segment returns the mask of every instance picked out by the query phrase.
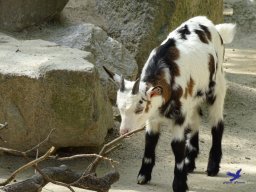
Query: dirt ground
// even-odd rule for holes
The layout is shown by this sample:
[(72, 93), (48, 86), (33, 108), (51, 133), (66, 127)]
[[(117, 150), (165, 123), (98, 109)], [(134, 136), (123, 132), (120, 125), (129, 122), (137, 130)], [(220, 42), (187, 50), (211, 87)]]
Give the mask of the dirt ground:
[[(203, 192), (251, 192), (256, 191), (256, 112), (256, 27), (251, 24), (255, 24), (256, 4), (255, 0), (227, 0), (225, 6), (234, 8), (234, 16), (225, 18), (226, 21), (236, 22), (238, 25), (238, 30), (236, 38), (232, 44), (227, 46), (225, 60), (225, 69), (228, 82), (228, 88), (225, 105), (225, 130), (223, 138), (223, 157), (220, 172), (217, 177), (209, 177), (205, 174), (211, 141), (211, 130), (204, 118), (200, 130), (200, 154), (196, 162), (197, 167), (194, 173), (188, 175), (188, 183), (190, 191)], [(113, 153), (110, 157), (119, 162), (118, 169), (121, 176), (120, 180), (114, 184), (110, 192), (155, 192), (162, 192), (171, 191), (171, 183), (173, 179), (174, 159), (170, 146), (171, 134), (168, 130), (163, 129), (162, 134), (157, 149), (156, 165), (153, 171), (152, 180), (148, 185), (136, 185), (136, 179), (141, 163), (142, 156), (144, 148), (144, 133), (140, 133), (126, 140), (121, 148)], [(7, 176), (24, 162), (21, 158), (5, 156), (0, 156), (0, 181), (7, 177)], [(237, 184), (224, 184), (230, 179), (226, 175), (226, 171), (235, 172), (241, 168), (242, 170), (242, 175)], [(87, 166), (88, 160), (78, 160), (67, 163), (75, 170), (81, 170)], [(49, 183), (43, 190), (45, 192), (51, 191), (58, 192), (68, 192), (69, 190)], [(18, 176), (17, 180), (19, 181), (32, 174), (32, 169)], [(99, 175), (110, 167), (104, 163), (99, 167)], [(42, 166), (56, 166), (56, 162), (44, 162)], [(87, 191), (74, 188), (78, 192)]]

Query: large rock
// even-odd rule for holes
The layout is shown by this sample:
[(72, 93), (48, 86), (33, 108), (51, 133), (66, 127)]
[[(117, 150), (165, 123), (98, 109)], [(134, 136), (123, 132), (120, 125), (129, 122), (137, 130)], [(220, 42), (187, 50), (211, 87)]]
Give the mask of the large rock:
[(106, 23), (106, 29), (109, 35), (115, 38), (124, 44), (131, 52), (135, 54), (135, 57), (140, 69), (142, 68), (151, 50), (159, 44), (166, 37), (170, 30), (176, 27), (190, 17), (197, 15), (206, 15), (214, 21), (218, 22), (222, 21), (223, 0), (210, 1), (194, 0), (193, 1), (189, 0), (141, 0), (143, 1), (132, 0), (128, 1), (124, 0), (117, 1), (107, 0), (96, 0), (96, 7), (100, 15), (102, 15)]
[(91, 52), (95, 58), (95, 64), (99, 72), (102, 84), (108, 91), (108, 95), (111, 101), (115, 101), (116, 97), (116, 86), (108, 80), (108, 76), (103, 69), (103, 65), (111, 70), (116, 73), (124, 75), (124, 77), (131, 80), (136, 78), (138, 70), (137, 64), (135, 59), (133, 56), (122, 44), (108, 36), (107, 33), (100, 28), (92, 24), (88, 24), (84, 23), (84, 24), (75, 25), (62, 28), (55, 30), (49, 34), (47, 39), (61, 45), (69, 46), (70, 47)]
[(40, 23), (43, 21), (52, 19), (55, 16), (60, 13), (65, 6), (67, 4), (68, 0), (0, 0), (0, 28), (9, 31), (19, 31), (25, 28), (26, 27)]
[(121, 43), (110, 37), (109, 37), (107, 33), (99, 27), (95, 25), (87, 23), (80, 23), (82, 24), (70, 25), (65, 25), (49, 26), (45, 28), (38, 30), (34, 30), (28, 31), (20, 38), (27, 39), (41, 39), (54, 42), (58, 44), (90, 52), (92, 53), (95, 59), (95, 65), (99, 73), (102, 84), (108, 92), (108, 95), (113, 103), (116, 99), (116, 88), (115, 84), (108, 80), (108, 77), (102, 66), (104, 65), (109, 69), (116, 73), (124, 75), (124, 77), (131, 80), (136, 78), (138, 71), (138, 67), (135, 59), (133, 55)]
[(0, 139), (0, 145), (15, 148), (21, 150), (25, 150), (38, 143), (45, 138), (52, 128), (56, 129), (44, 149), (52, 144), (57, 147), (80, 146), (98, 146), (102, 144), (106, 135), (108, 128), (112, 127), (113, 123), (112, 110), (104, 91), (101, 86), (97, 71), (93, 64), (94, 60), (93, 55), (87, 52), (60, 46), (54, 43), (41, 40), (34, 40), (20, 41), (10, 37), (0, 34), (0, 41), (0, 121), (3, 122), (7, 121), (9, 125), (8, 129), (0, 131), (1, 137), (5, 139), (8, 143), (3, 143)]

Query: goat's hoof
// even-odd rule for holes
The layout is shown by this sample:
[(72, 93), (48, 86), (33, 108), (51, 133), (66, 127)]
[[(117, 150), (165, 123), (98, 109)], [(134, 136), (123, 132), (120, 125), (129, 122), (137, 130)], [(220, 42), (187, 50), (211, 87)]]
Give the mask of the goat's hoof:
[(186, 192), (188, 189), (188, 187), (186, 183), (180, 184), (182, 183), (173, 183), (173, 192)]
[(215, 163), (214, 161), (210, 160), (207, 167), (207, 171), (206, 171), (208, 176), (216, 176), (218, 174), (219, 170), (219, 163)]
[(219, 167), (218, 169), (211, 170), (207, 170), (207, 175), (212, 177), (217, 175), (219, 171)]
[(195, 166), (193, 167), (188, 167), (187, 169), (187, 173), (193, 173), (196, 168)]
[(151, 180), (151, 176), (147, 176), (145, 175), (139, 174), (137, 178), (137, 184), (141, 184), (142, 185), (147, 183)]
[(187, 173), (192, 173), (196, 168), (195, 163), (191, 163), (190, 161), (190, 163), (186, 165), (187, 171)]
[(172, 188), (173, 186), (173, 192), (186, 192), (188, 190), (188, 186), (186, 180), (187, 182), (187, 176), (188, 175), (184, 174), (180, 176), (184, 176), (182, 177), (178, 177), (180, 178), (174, 177)]

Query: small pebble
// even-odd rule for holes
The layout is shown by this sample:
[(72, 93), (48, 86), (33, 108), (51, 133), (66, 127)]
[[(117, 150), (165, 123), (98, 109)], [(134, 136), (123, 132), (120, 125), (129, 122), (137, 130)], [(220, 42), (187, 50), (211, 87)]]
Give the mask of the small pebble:
[(246, 158), (245, 159), (250, 160), (252, 159), (248, 157), (244, 157)]

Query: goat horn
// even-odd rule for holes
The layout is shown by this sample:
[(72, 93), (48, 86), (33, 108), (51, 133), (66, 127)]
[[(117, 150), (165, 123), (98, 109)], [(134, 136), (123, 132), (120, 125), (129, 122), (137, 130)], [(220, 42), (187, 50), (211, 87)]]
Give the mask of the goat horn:
[(137, 94), (139, 90), (140, 78), (138, 78), (135, 82), (133, 87), (132, 90), (132, 94), (135, 95)]
[(120, 89), (120, 90), (122, 93), (125, 89), (125, 83), (123, 75), (121, 75)]

